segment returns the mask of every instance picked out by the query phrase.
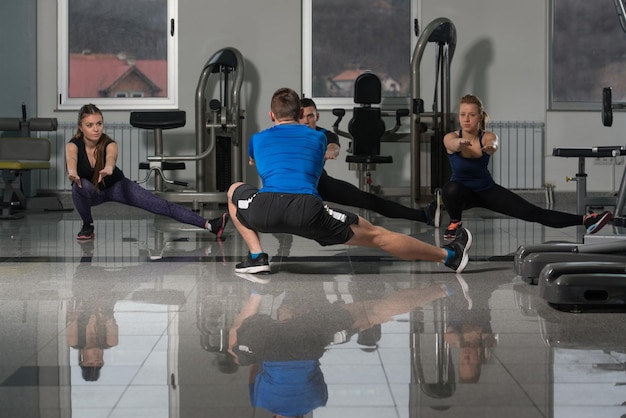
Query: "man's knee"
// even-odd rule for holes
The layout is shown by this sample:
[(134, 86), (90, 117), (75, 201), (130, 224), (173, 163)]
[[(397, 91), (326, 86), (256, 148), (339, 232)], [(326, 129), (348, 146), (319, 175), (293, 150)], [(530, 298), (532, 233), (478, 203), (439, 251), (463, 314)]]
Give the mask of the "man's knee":
[(231, 184), (227, 192), (228, 202), (232, 201), (232, 197), (234, 193), (237, 188), (244, 184), (243, 182), (237, 182), (232, 184)]
[(358, 216), (358, 223), (350, 225), (350, 227), (355, 235), (350, 239), (356, 241), (362, 244), (377, 245), (376, 239), (381, 235), (381, 233), (385, 230), (381, 227), (375, 226), (370, 222), (363, 218), (364, 217)]

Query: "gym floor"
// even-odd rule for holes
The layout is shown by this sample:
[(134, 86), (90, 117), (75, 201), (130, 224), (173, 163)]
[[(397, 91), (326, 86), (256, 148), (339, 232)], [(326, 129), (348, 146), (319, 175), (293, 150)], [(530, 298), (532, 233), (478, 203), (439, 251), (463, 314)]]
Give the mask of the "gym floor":
[[(475, 210), (466, 212), (464, 223), (474, 234), (470, 265), (459, 277), (439, 263), (400, 261), (378, 250), (341, 246), (323, 247), (298, 237), (264, 234), (261, 238), (274, 270), (269, 284), (254, 284), (235, 275), (234, 266), (248, 251), (231, 223), (219, 243), (212, 234), (121, 205), (107, 204), (95, 208), (95, 240), (81, 244), (74, 239), (82, 224), (76, 212), (24, 212), (25, 218), (0, 221), (0, 417), (272, 417), (264, 407), (252, 408), (248, 383), (252, 365), (235, 365), (226, 353), (228, 330), (252, 291), (262, 296), (261, 313), (297, 317), (303, 313), (318, 319), (294, 328), (278, 323), (259, 332), (257, 344), (280, 344), (285, 350), (273, 348), (273, 354), (294, 349), (314, 333), (325, 332), (332, 343), (298, 348), (319, 353), (323, 381), (302, 390), (289, 390), (299, 386), (276, 386), (293, 404), (305, 408), (326, 385), (328, 401), (303, 416), (355, 418), (474, 417), (617, 417), (625, 415), (626, 336), (623, 313), (565, 312), (552, 307), (539, 297), (539, 287), (527, 283), (513, 271), (513, 254), (520, 245), (554, 241), (582, 242), (583, 227), (553, 229)], [(437, 229), (417, 223), (365, 214), (375, 223), (441, 246), (444, 227)], [(321, 315), (330, 309), (350, 311), (364, 330), (341, 332), (336, 316)], [(79, 367), (79, 359), (102, 353), (103, 367)], [(601, 234), (621, 234), (608, 225)], [(220, 208), (203, 213), (208, 217), (219, 215)], [(258, 400), (269, 406), (275, 397)]]

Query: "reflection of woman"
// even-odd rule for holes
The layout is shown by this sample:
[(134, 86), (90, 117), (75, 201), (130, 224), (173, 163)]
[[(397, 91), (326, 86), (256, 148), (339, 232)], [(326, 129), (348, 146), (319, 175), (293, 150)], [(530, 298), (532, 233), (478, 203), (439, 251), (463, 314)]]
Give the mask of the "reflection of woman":
[(118, 326), (114, 317), (114, 308), (119, 295), (112, 291), (114, 286), (124, 280), (129, 276), (118, 271), (113, 272), (103, 268), (94, 266), (90, 263), (91, 255), (87, 255), (82, 258), (75, 271), (73, 282), (73, 298), (67, 302), (66, 323), (67, 342), (69, 347), (78, 349), (78, 358), (84, 381), (97, 381), (100, 376), (100, 371), (104, 364), (104, 350), (116, 346), (118, 342)]
[(445, 337), (445, 342), (454, 347), (459, 347), (460, 351), (458, 369), (460, 382), (465, 383), (475, 383), (479, 380), (483, 364), (486, 364), (490, 356), (490, 348), (497, 346), (497, 335), (492, 332), (489, 322), (484, 326), (476, 324), (464, 323), (447, 326)]
[(474, 383), (479, 381), (483, 365), (488, 362), (491, 352), (491, 348), (496, 347), (498, 343), (498, 335), (493, 332), (491, 324), (491, 311), (489, 305), (489, 300), (493, 292), (501, 283), (497, 280), (491, 280), (484, 277), (472, 282), (472, 302), (468, 308), (467, 301), (462, 299), (465, 295), (458, 293), (451, 297), (447, 314), (448, 320), (445, 335), (445, 342), (452, 347), (459, 348), (458, 370), (459, 382), (464, 383)]
[(96, 301), (73, 300), (68, 304), (67, 315), (67, 342), (70, 347), (78, 349), (79, 362), (83, 377), (87, 381), (95, 381), (99, 378), (100, 370), (104, 364), (103, 358), (104, 350), (118, 345), (118, 327), (113, 314), (113, 304), (104, 304)]

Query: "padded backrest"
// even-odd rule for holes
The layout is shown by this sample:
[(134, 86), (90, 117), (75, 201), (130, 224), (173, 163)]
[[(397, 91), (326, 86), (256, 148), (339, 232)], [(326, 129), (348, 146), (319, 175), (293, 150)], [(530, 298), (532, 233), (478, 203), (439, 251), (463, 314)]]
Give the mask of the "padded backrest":
[(4, 138), (0, 138), (0, 161), (49, 161), (51, 154), (51, 143), (47, 138), (25, 137), (8, 137)]
[(380, 142), (385, 130), (385, 123), (381, 116), (381, 109), (378, 107), (372, 107), (371, 104), (379, 104), (381, 101), (381, 83), (379, 78), (373, 73), (363, 73), (357, 77), (355, 82), (354, 97), (354, 102), (362, 105), (353, 109), (353, 116), (348, 125), (348, 130), (352, 137), (353, 141), (353, 155), (379, 155), (380, 151)]
[(381, 97), (382, 85), (380, 79), (373, 73), (366, 72), (359, 75), (355, 81), (354, 92), (354, 102), (358, 104), (370, 105), (375, 104), (381, 104)]

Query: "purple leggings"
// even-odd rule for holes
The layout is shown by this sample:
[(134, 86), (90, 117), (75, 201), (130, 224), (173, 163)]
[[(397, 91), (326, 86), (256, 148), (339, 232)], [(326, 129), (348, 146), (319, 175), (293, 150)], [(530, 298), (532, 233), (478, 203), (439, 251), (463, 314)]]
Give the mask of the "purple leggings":
[(116, 202), (143, 209), (152, 213), (169, 217), (183, 223), (193, 225), (205, 229), (206, 219), (187, 208), (170, 202), (153, 194), (128, 178), (124, 178), (106, 189), (96, 190), (91, 181), (81, 178), (82, 189), (74, 183), (72, 187), (72, 200), (77, 211), (85, 224), (93, 223), (91, 207), (107, 202)]

